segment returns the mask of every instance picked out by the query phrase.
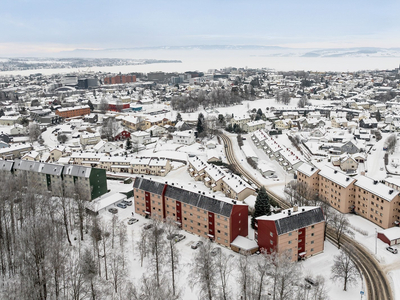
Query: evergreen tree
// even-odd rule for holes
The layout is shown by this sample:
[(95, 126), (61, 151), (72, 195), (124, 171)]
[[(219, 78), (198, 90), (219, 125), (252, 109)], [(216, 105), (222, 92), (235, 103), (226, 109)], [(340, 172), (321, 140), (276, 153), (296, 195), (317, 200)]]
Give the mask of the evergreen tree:
[(89, 100), (87, 104), (88, 104), (89, 107), (91, 112), (94, 110), (94, 106), (90, 100)]
[(199, 135), (203, 132), (205, 128), (204, 127), (204, 121), (205, 123), (204, 115), (201, 113), (199, 113), (198, 118), (197, 127), (197, 131)]
[(379, 110), (377, 110), (376, 115), (376, 119), (379, 123), (381, 120), (381, 114)]
[(183, 120), (182, 119), (182, 118), (180, 113), (178, 113), (176, 117), (176, 123)]
[(258, 217), (265, 215), (270, 215), (271, 213), (270, 200), (268, 195), (264, 186), (262, 186), (259, 191), (255, 202), (255, 208), (251, 221), (251, 225), (254, 230), (255, 226), (255, 219)]
[(132, 148), (132, 144), (130, 138), (128, 138), (126, 142), (126, 150), (128, 150)]

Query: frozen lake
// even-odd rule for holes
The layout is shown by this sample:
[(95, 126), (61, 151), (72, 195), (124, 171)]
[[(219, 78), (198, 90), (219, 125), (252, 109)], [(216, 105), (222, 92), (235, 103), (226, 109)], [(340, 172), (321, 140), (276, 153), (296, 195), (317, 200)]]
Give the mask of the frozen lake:
[(219, 69), (227, 67), (247, 68), (271, 68), (280, 71), (298, 70), (315, 71), (353, 71), (383, 69), (393, 69), (398, 67), (400, 63), (400, 57), (378, 56), (348, 57), (302, 57), (295, 54), (289, 54), (285, 57), (279, 56), (273, 57), (271, 53), (258, 50), (248, 50), (244, 51), (240, 50), (199, 50), (159, 50), (115, 52), (108, 51), (90, 52), (86, 54), (78, 53), (65, 53), (65, 56), (96, 57), (143, 59), (176, 60), (181, 60), (183, 63), (159, 63), (143, 65), (134, 65), (103, 67), (60, 69), (44, 69), (0, 72), (0, 76), (15, 74), (27, 75), (35, 73), (51, 74), (56, 73), (68, 73), (78, 71), (113, 72), (117, 73), (140, 72), (152, 72), (159, 71), (170, 72), (201, 71), (206, 72), (211, 69)]

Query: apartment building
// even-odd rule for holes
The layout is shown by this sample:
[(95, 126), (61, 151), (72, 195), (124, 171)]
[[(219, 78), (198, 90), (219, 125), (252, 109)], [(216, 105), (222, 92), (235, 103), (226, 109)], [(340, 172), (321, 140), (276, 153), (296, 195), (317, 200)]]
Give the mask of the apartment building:
[(318, 175), (319, 169), (306, 163), (303, 163), (297, 170), (297, 178), (298, 182), (305, 183), (308, 187), (312, 188), (312, 189), (315, 194), (319, 193), (319, 177)]
[(333, 169), (329, 167), (327, 167), (318, 172), (319, 180), (319, 196), (330, 204), (334, 208), (343, 213), (347, 213), (351, 212), (352, 208), (355, 204), (355, 191), (354, 184), (356, 180), (355, 179)]
[(12, 145), (9, 147), (4, 148), (0, 148), (0, 158), (4, 159), (4, 160), (8, 159), (12, 159), (19, 158), (30, 152), (33, 149), (31, 145), (27, 144), (20, 144), (18, 145)]
[(392, 227), (396, 221), (399, 222), (400, 218), (400, 200), (399, 191), (396, 190), (382, 183), (365, 176), (357, 176), (355, 184), (355, 197), (356, 202), (354, 208), (354, 212), (362, 216), (372, 222), (384, 228)]
[(325, 219), (321, 207), (294, 207), (273, 215), (257, 217), (256, 222), (255, 239), (259, 246), (260, 250), (264, 250), (269, 254), (273, 252), (282, 253), (286, 251), (290, 253), (293, 261), (306, 258), (314, 255), (323, 252), (324, 248), (324, 241)]
[[(14, 175), (21, 177), (23, 181), (38, 189), (43, 191), (46, 190), (50, 191), (53, 195), (57, 196), (61, 195), (63, 191), (71, 192), (76, 190), (77, 185), (79, 185), (80, 196), (89, 201), (102, 195), (107, 192), (107, 184), (105, 170), (81, 166), (71, 165), (66, 166), (62, 165), (17, 159), (14, 161), (10, 170)], [(5, 168), (9, 168), (9, 163), (3, 167)]]
[(343, 173), (328, 167), (321, 170), (307, 164), (303, 164), (298, 170), (297, 175), (297, 180), (306, 184), (315, 191), (318, 189), (318, 193), (320, 198), (326, 201), (334, 208), (343, 213), (355, 213), (378, 225), (383, 228), (388, 228), (400, 225), (400, 195), (398, 190), (398, 186), (387, 182), (385, 184), (362, 175), (354, 177), (350, 177)]
[(101, 169), (97, 168), (93, 168), (82, 166), (72, 165), (68, 165), (63, 168), (63, 174), (62, 172), (63, 179), (66, 189), (74, 190), (77, 185), (80, 191), (80, 196), (84, 199), (89, 201), (99, 197), (107, 192), (106, 170)]
[(86, 105), (84, 106), (80, 106), (63, 108), (56, 110), (56, 115), (57, 115), (63, 118), (70, 118), (80, 116), (89, 115), (90, 113), (90, 107)]
[(173, 218), (181, 228), (191, 233), (196, 234), (202, 237), (211, 239), (220, 244), (229, 247), (231, 243), (238, 236), (248, 236), (248, 220), (247, 213), (248, 209), (247, 205), (239, 204), (235, 204), (214, 198), (209, 197), (200, 192), (196, 193), (176, 186), (157, 182), (140, 177), (136, 177), (133, 187), (134, 189), (135, 209), (136, 213), (145, 216), (159, 215), (164, 219), (168, 217)]
[(134, 75), (116, 75), (118, 76), (110, 77), (105, 77), (104, 80), (104, 84), (116, 84), (131, 83), (136, 82), (136, 76)]
[(196, 156), (188, 158), (188, 171), (190, 176), (196, 180), (203, 181), (204, 184), (215, 192), (216, 191), (221, 191), (228, 197), (237, 200), (242, 201), (249, 196), (255, 194), (255, 190), (241, 178), (236, 175), (231, 173), (227, 173), (217, 166), (207, 163), (200, 159)]

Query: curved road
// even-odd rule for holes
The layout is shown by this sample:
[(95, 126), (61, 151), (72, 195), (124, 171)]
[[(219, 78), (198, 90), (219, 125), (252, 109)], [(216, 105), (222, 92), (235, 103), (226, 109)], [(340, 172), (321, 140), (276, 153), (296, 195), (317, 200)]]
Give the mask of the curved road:
[[(343, 249), (348, 249), (351, 258), (364, 277), (367, 289), (368, 300), (393, 300), (391, 288), (388, 280), (375, 258), (362, 246), (351, 238), (344, 236), (342, 238), (341, 245)], [(248, 172), (237, 162), (232, 146), (230, 138), (220, 132), (219, 137), (224, 141), (226, 157), (228, 161), (235, 169), (239, 173), (255, 184), (258, 188), (262, 185)], [(267, 186), (265, 186), (268, 194), (272, 198), (284, 209), (290, 208), (289, 204), (284, 200), (269, 190)], [(328, 226), (327, 233), (327, 237), (330, 242), (337, 245), (337, 241), (334, 234), (334, 230)]]

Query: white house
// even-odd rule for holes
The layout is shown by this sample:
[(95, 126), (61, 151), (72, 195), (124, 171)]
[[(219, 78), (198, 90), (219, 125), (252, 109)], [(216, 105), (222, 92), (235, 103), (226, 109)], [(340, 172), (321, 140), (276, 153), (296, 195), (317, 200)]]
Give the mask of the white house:
[(193, 144), (195, 141), (195, 135), (193, 130), (188, 130), (186, 131), (176, 132), (172, 134), (173, 138), (173, 142), (176, 143), (182, 144), (189, 145)]
[(93, 150), (97, 153), (109, 153), (115, 151), (119, 149), (118, 146), (111, 142), (107, 142), (103, 140), (102, 140), (96, 144), (93, 148)]
[(150, 137), (150, 133), (145, 131), (136, 131), (131, 134), (132, 143), (137, 144), (142, 144), (144, 145), (150, 142), (151, 138)]

